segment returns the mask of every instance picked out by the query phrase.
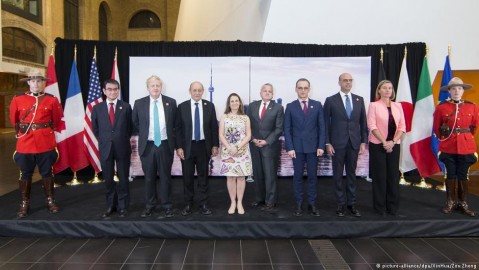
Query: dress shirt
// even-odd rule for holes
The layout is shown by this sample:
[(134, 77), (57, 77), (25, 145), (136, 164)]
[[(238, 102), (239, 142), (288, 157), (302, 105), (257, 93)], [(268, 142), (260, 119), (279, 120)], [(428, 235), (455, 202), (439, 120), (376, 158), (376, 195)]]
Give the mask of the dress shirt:
[[(157, 106), (158, 106), (160, 125), (161, 140), (167, 140), (166, 123), (164, 109), (162, 99), (162, 95), (160, 95), (160, 96), (157, 100), (158, 102)], [(155, 101), (150, 95), (150, 99), (149, 120), (149, 127), (148, 140), (150, 141), (154, 141), (154, 123), (153, 125), (154, 117), (153, 113), (154, 111)]]
[(200, 122), (200, 140), (204, 140), (205, 138), (203, 128), (203, 111), (202, 100), (196, 101), (193, 99), (191, 99), (191, 110), (192, 128), (192, 140), (195, 140), (194, 122), (195, 116), (195, 111), (196, 107), (195, 103), (198, 103), (199, 112)]

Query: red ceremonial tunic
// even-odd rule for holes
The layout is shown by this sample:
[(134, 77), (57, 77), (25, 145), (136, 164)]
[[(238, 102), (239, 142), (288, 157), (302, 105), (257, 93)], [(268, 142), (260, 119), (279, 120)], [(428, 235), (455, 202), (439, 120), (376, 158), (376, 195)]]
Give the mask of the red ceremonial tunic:
[[(10, 120), (13, 126), (20, 123), (40, 125), (52, 122), (52, 127), (34, 129), (32, 125), (26, 134), (20, 132), (16, 133), (18, 137), (16, 147), (16, 151), (20, 153), (30, 154), (46, 152), (55, 149), (56, 145), (54, 130), (58, 128), (61, 123), (61, 120), (63, 116), (63, 110), (57, 98), (49, 94), (41, 94), (37, 97), (33, 96), (29, 93), (14, 96), (10, 105)], [(31, 110), (31, 109), (36, 103), (36, 97), (39, 100), (38, 108)], [(31, 112), (27, 114), (28, 110)]]
[[(437, 106), (434, 115), (434, 120), (433, 129), (436, 135), (440, 140), (439, 147), (439, 151), (451, 154), (474, 154), (477, 150), (474, 135), (479, 127), (479, 107), (474, 103), (467, 101), (460, 101), (457, 106), (452, 100), (441, 103)], [(452, 133), (449, 137), (446, 136), (440, 137), (440, 128), (443, 123), (447, 123)], [(456, 132), (457, 129), (467, 129), (473, 127), (474, 130), (470, 132)], [(459, 109), (456, 117), (456, 105)]]

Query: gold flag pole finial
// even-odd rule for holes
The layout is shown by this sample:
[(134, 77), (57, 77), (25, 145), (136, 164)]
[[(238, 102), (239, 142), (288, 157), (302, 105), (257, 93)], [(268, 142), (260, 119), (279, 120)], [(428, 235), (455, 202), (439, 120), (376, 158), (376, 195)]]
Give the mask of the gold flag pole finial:
[(448, 55), (450, 56), (451, 55), (451, 51), (452, 49), (450, 43), (448, 46)]
[(74, 171), (74, 175), (72, 180), (71, 181), (67, 183), (67, 185), (72, 186), (83, 184), (79, 181), (78, 182), (77, 173), (78, 172)]
[(77, 47), (75, 43), (74, 52), (74, 59), (76, 63), (77, 57)]
[(94, 54), (93, 58), (96, 60), (97, 51), (96, 44), (94, 47)]
[(428, 58), (429, 49), (426, 45), (426, 58)]
[(381, 63), (385, 63), (383, 61), (383, 58), (384, 52), (382, 47), (380, 50), (380, 59)]
[(115, 49), (115, 53), (114, 60), (117, 61), (117, 57), (118, 51), (116, 46)]
[(404, 51), (404, 57), (408, 56), (407, 55), (407, 46), (405, 46)]
[(404, 177), (404, 173), (402, 171), (401, 173), (400, 180), (399, 184), (402, 185), (407, 186), (411, 185), (411, 183), (407, 182)]
[(54, 43), (52, 43), (51, 48), (51, 54), (49, 54), (53, 56), (54, 54)]

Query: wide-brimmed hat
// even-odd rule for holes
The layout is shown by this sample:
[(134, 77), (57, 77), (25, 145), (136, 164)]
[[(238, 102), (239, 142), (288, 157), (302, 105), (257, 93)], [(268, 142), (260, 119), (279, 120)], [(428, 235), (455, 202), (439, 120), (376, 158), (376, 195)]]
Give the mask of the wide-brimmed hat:
[(51, 79), (44, 77), (38, 70), (34, 70), (30, 72), (29, 72), (26, 78), (23, 78), (19, 80), (22, 81), (28, 81), (34, 79), (39, 79), (43, 81), (48, 81)]
[(472, 88), (472, 85), (468, 84), (464, 84), (462, 80), (458, 77), (454, 77), (449, 81), (448, 85), (444, 86), (439, 89), (442, 91), (448, 91), (451, 87), (458, 86), (462, 86), (464, 90), (467, 90)]

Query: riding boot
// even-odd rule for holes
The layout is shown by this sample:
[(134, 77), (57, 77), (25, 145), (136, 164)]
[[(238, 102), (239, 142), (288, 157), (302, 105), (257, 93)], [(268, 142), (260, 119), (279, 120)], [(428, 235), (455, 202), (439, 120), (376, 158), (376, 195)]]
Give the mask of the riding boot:
[(19, 186), (19, 188), (21, 195), (22, 200), (19, 209), (16, 215), (20, 218), (26, 217), (28, 213), (30, 205), (31, 182), (31, 179), (21, 179), (23, 180), (18, 180)]
[(447, 195), (446, 205), (442, 208), (442, 212), (446, 214), (449, 214), (456, 209), (457, 205), (456, 199), (457, 193), (456, 185), (457, 181), (458, 180), (452, 179), (446, 179), (445, 183), (446, 187), (446, 197)]
[(458, 210), (459, 210), (466, 215), (473, 217), (475, 216), (475, 212), (469, 209), (468, 206), (467, 202), (468, 186), (468, 180), (458, 180), (458, 193), (459, 197)]
[(54, 179), (51, 177), (45, 177), (41, 180), (43, 180), (43, 186), (46, 198), (47, 207), (50, 213), (56, 213), (60, 211), (60, 209), (55, 202), (54, 195)]

